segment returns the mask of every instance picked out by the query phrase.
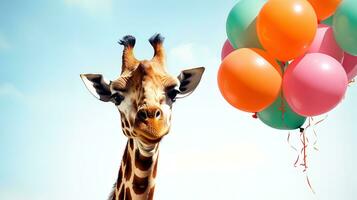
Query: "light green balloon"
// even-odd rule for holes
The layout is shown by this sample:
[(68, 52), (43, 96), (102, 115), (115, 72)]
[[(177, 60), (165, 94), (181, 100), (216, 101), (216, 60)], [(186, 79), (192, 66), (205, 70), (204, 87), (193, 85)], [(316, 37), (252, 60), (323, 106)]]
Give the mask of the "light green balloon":
[(343, 50), (352, 55), (357, 56), (357, 0), (345, 0), (341, 2), (341, 3), (337, 9), (337, 10), (333, 18), (333, 29), (335, 37), (335, 38), (337, 42)]
[(281, 96), (279, 96), (272, 105), (257, 114), (259, 119), (264, 123), (269, 126), (273, 128), (284, 130), (291, 130), (299, 128), (303, 125), (306, 120), (306, 117), (301, 116), (296, 113), (292, 110), (288, 104), (285, 99), (281, 98)]
[(228, 16), (226, 24), (226, 32), (229, 40), (234, 48), (241, 48), (245, 47), (250, 48), (262, 48), (257, 35), (256, 30), (256, 18), (264, 4), (265, 4), (266, 0), (239, 0), (237, 4), (232, 8)]
[(333, 20), (334, 15), (333, 17), (333, 15), (329, 17), (321, 22), (323, 24), (330, 26), (332, 26)]

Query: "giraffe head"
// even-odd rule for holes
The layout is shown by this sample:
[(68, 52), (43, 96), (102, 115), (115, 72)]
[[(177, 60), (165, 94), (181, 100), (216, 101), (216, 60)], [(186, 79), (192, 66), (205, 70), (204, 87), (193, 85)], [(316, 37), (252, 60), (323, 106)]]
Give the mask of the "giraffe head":
[(165, 52), (163, 46), (164, 39), (160, 34), (156, 34), (149, 39), (150, 44), (154, 47), (154, 57), (150, 60), (137, 60), (134, 55), (133, 50), (135, 43), (135, 38), (132, 36), (126, 36), (118, 43), (124, 46), (122, 58), (122, 68), (120, 76), (116, 79), (109, 82), (105, 80), (101, 74), (82, 74), (81, 77), (86, 86), (91, 93), (100, 100), (106, 102), (112, 102), (120, 112), (123, 132), (127, 137), (137, 139), (141, 142), (147, 144), (156, 144), (169, 132), (171, 124), (171, 112), (172, 106), (176, 99), (184, 97), (192, 93), (199, 83), (204, 71), (204, 67), (195, 68), (182, 71), (177, 77), (169, 74), (166, 69)]

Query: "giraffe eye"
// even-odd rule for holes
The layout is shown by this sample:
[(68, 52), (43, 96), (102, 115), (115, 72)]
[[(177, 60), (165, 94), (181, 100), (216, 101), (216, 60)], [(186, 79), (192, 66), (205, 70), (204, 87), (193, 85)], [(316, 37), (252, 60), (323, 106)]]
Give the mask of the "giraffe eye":
[(176, 97), (179, 92), (177, 89), (172, 89), (167, 92), (167, 96), (171, 99), (172, 102), (175, 102), (176, 98)]
[(117, 93), (116, 94), (112, 96), (113, 103), (116, 105), (120, 105), (120, 103), (124, 100), (124, 96), (121, 95)]

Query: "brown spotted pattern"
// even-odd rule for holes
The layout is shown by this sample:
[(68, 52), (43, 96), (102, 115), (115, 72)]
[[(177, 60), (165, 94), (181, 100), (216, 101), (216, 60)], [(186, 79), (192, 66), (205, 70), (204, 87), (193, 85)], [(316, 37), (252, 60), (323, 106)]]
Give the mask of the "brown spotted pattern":
[(146, 199), (150, 200), (153, 200), (154, 193), (155, 187), (154, 185), (151, 189), (150, 187), (150, 190), (148, 194), (148, 198)]
[(131, 192), (129, 188), (127, 186), (125, 193), (125, 200), (132, 200)]
[(142, 178), (138, 176), (135, 173), (133, 181), (133, 191), (137, 194), (142, 194), (147, 190), (148, 184), (148, 177), (144, 177)]
[(128, 152), (127, 154), (127, 158), (125, 162), (126, 162), (125, 169), (124, 176), (127, 181), (129, 181), (132, 175), (132, 166), (131, 162), (132, 163), (130, 154)]
[(141, 154), (138, 146), (135, 139), (130, 138), (127, 143), (126, 148), (125, 148), (120, 169), (119, 169), (117, 181), (115, 185), (113, 193), (109, 200), (145, 200), (153, 198), (154, 188), (155, 185), (154, 180), (156, 176), (157, 171), (158, 149), (158, 144), (154, 149), (154, 154), (151, 156), (145, 156)]
[(147, 157), (140, 154), (139, 150), (137, 149), (135, 152), (135, 166), (139, 169), (143, 171), (147, 171), (152, 165), (153, 161), (151, 157)]

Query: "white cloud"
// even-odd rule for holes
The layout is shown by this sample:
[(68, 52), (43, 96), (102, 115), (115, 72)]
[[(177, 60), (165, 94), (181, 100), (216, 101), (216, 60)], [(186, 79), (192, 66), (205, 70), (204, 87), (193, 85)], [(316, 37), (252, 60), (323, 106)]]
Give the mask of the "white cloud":
[(191, 43), (187, 43), (189, 44), (182, 44), (178, 46), (171, 49), (169, 55), (171, 60), (172, 59), (176, 59), (182, 61), (180, 62), (185, 62), (190, 63), (194, 62), (194, 53), (193, 46), (195, 46)]
[(205, 46), (200, 45), (193, 43), (184, 43), (179, 45), (168, 50), (168, 68), (176, 73), (180, 71), (185, 68), (191, 67), (195, 67), (204, 66), (207, 68), (216, 68), (219, 64), (219, 58), (216, 54), (216, 51)]
[(24, 97), (23, 96), (22, 92), (21, 92), (13, 85), (9, 83), (3, 83), (1, 84), (0, 85), (0, 96), (5, 96), (18, 97), (16, 98), (20, 97)]
[(66, 5), (72, 7), (77, 7), (92, 14), (100, 12), (107, 12), (111, 10), (112, 6), (112, 0), (64, 0)]

